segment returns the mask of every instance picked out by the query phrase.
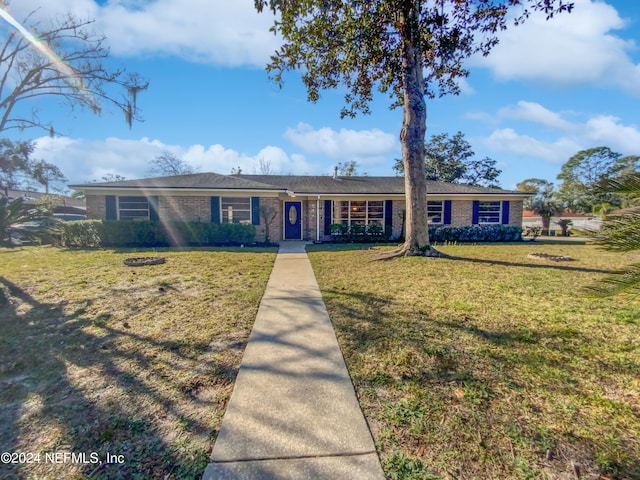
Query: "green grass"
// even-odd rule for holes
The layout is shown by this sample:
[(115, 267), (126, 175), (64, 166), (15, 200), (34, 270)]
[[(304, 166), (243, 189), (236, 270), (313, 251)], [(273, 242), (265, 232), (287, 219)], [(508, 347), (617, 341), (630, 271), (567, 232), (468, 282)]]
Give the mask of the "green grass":
[[(311, 247), (309, 255), (387, 475), (391, 478), (416, 479), (514, 479), (575, 478), (574, 463), (585, 478), (640, 478), (640, 303), (636, 297), (618, 297), (594, 300), (579, 296), (580, 289), (630, 261), (630, 256), (605, 252), (573, 241), (506, 245), (438, 246), (453, 259), (410, 258), (374, 261), (370, 250)], [(527, 257), (534, 252), (571, 256), (575, 261), (559, 263)]]
[[(0, 249), (0, 451), (42, 453), (40, 463), (3, 466), (0, 477), (52, 479), (65, 478), (143, 479), (156, 478), (178, 479), (201, 478), (237, 373), (241, 357), (275, 258), (275, 250), (207, 249), (176, 251), (74, 251), (43, 247), (29, 247), (21, 249)], [(124, 456), (124, 464), (57, 464), (43, 461), (45, 452), (96, 452), (102, 460), (107, 453)], [(123, 265), (124, 258), (147, 255), (166, 256), (166, 264), (133, 268)]]

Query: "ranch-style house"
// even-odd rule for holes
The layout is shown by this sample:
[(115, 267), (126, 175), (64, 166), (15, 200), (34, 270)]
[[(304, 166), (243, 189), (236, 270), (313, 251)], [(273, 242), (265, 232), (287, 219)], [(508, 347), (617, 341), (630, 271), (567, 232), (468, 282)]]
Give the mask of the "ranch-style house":
[[(265, 222), (269, 224), (270, 240), (325, 240), (331, 238), (331, 224), (379, 224), (395, 238), (401, 236), (405, 202), (405, 178), (399, 177), (346, 176), (261, 175), (198, 173), (186, 175), (75, 185), (70, 186), (85, 193), (88, 218), (107, 220), (126, 220), (228, 222), (253, 224), (256, 228), (256, 238), (259, 242), (265, 238)], [(432, 181), (428, 181), (428, 216), (430, 224), (456, 226), (479, 225), (522, 225), (523, 201), (528, 195), (522, 192)]]

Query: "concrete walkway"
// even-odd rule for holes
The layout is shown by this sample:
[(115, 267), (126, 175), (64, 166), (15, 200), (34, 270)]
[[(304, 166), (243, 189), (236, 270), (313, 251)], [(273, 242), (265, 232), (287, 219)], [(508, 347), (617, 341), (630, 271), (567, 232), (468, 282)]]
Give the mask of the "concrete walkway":
[(383, 474), (369, 430), (361, 411), (313, 272), (302, 242), (286, 242), (281, 245), (245, 351), (233, 391), (203, 480), (224, 479), (384, 479)]

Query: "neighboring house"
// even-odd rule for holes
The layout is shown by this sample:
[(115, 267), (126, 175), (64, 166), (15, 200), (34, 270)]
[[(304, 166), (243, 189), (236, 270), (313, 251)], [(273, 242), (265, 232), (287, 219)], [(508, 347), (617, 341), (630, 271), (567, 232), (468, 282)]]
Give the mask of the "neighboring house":
[[(8, 199), (11, 200), (18, 198), (23, 198), (25, 205), (31, 205), (46, 198), (51, 201), (54, 205), (53, 213), (57, 216), (62, 216), (67, 215), (71, 216), (86, 215), (86, 210), (85, 201), (64, 195), (49, 193), (31, 191), (15, 190), (8, 190)], [(4, 190), (0, 194), (4, 196)]]
[[(88, 218), (107, 220), (146, 220), (250, 223), (256, 226), (257, 240), (265, 239), (265, 219), (272, 218), (269, 227), (271, 240), (322, 240), (331, 238), (330, 224), (379, 224), (391, 232), (392, 238), (399, 238), (403, 233), (403, 219), (405, 207), (404, 177), (259, 175), (223, 175), (212, 173), (198, 173), (187, 175), (75, 185), (70, 187), (85, 192)], [(431, 225), (522, 225), (522, 202), (529, 194), (513, 191), (428, 181), (428, 214)], [(265, 215), (269, 210), (273, 215)]]
[[(599, 230), (601, 226), (602, 222), (599, 216), (593, 215), (586, 215), (568, 212), (564, 212), (559, 215), (552, 217), (550, 221), (550, 231), (555, 231), (560, 232), (561, 229), (557, 222), (561, 220), (571, 220), (571, 224), (569, 230), (573, 229), (582, 230)], [(530, 210), (524, 210), (522, 216), (522, 227), (525, 229), (535, 227), (542, 227), (542, 218)]]

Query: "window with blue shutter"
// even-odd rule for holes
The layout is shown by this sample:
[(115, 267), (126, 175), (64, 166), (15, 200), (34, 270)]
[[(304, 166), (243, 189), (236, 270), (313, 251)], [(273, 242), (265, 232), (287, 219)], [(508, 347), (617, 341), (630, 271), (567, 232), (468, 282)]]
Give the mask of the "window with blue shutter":
[(472, 204), (472, 224), (475, 225), (479, 224), (480, 205), (480, 201), (473, 201)]
[(393, 223), (393, 201), (391, 200), (385, 200), (384, 211), (385, 223), (385, 227), (392, 227)]
[(443, 223), (443, 224), (448, 225), (450, 225), (452, 221), (452, 201), (450, 200), (445, 200), (444, 202)]
[(159, 202), (159, 197), (157, 196), (151, 196), (148, 198), (149, 204), (149, 220), (152, 221), (159, 221), (159, 212), (158, 208)]
[(210, 199), (211, 221), (211, 223), (219, 224), (220, 222), (220, 197), (216, 196), (212, 196)]
[(509, 223), (509, 214), (510, 202), (508, 201), (502, 201), (502, 224), (504, 225), (508, 225)]
[(260, 198), (258, 197), (251, 197), (251, 221), (252, 225), (259, 225), (260, 223)]
[(113, 221), (117, 220), (117, 200), (115, 195), (107, 195), (105, 198), (106, 218), (104, 218), (108, 221)]
[(333, 222), (333, 200), (324, 200), (324, 235), (331, 235), (331, 228), (330, 226)]

